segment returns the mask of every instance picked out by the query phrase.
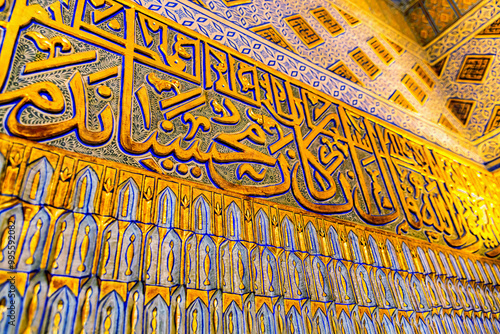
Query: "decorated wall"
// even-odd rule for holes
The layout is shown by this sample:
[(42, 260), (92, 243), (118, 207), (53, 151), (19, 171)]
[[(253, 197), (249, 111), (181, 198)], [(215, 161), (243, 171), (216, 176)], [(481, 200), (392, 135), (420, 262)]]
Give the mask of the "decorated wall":
[[(497, 260), (500, 253), (500, 179), (486, 169), (477, 147), (460, 131), (450, 131), (462, 117), (441, 94), (448, 89), (453, 58), (443, 65), (444, 74), (434, 71), (423, 48), (349, 4), (293, 4), (193, 2), (143, 3), (91, 0), (44, 2), (0, 2), (1, 51), (0, 92), (0, 327), (2, 332), (205, 333), (383, 333), (495, 333), (500, 331), (500, 274)], [(449, 111), (436, 113), (431, 105), (447, 102)], [(462, 65), (464, 80), (474, 80)]]

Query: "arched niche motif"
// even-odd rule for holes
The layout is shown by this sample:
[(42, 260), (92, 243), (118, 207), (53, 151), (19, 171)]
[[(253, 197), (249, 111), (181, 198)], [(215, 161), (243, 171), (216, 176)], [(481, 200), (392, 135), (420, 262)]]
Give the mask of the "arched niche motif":
[(334, 227), (330, 226), (328, 233), (329, 243), (330, 241), (331, 255), (336, 259), (341, 259), (342, 257), (338, 234)]
[(446, 255), (442, 252), (439, 252), (439, 256), (443, 265), (445, 272), (445, 273), (448, 277), (452, 277), (454, 276), (452, 271), (449, 265), (448, 259)]
[(328, 319), (325, 314), (321, 308), (318, 308), (316, 311), (312, 320), (312, 327), (316, 329), (316, 333), (332, 333), (333, 331), (330, 327)]
[(454, 309), (461, 309), (459, 308), (472, 309), (471, 304), (466, 295), (465, 290), (461, 282), (457, 281), (454, 285), (451, 279), (445, 278), (444, 281), (446, 285), (450, 299), (452, 305)]
[[(14, 326), (11, 322), (11, 319), (8, 312), (11, 312), (16, 315), (20, 315), (21, 305), (22, 298), (16, 285), (12, 286), (10, 280), (7, 280), (6, 282), (0, 285), (0, 307), (2, 310), (2, 316), (0, 320), (0, 332), (8, 334), (13, 334), (19, 332), (20, 322), (14, 323)], [(8, 309), (10, 306), (10, 310)]]
[(263, 291), (264, 295), (269, 296), (276, 296), (280, 294), (279, 274), (276, 259), (273, 253), (266, 247), (262, 252), (262, 256), (261, 260), (262, 266), (261, 265), (262, 281)]
[(459, 257), (459, 262), (463, 273), (465, 278), (469, 281), (470, 281), (473, 279), (468, 267), (464, 259), (460, 256)]
[(428, 249), (427, 252), (429, 255), (430, 260), (434, 268), (434, 270), (438, 275), (442, 275), (444, 274), (441, 269), (441, 267), (437, 258), (436, 255), (432, 249)]
[(448, 257), (453, 268), (457, 277), (457, 278), (461, 279), (463, 278), (462, 273), (455, 257), (453, 254), (448, 254)]
[(428, 325), (424, 320), (425, 319), (420, 318), (418, 321), (418, 327), (417, 327), (420, 332), (420, 333), (425, 334), (431, 334), (435, 332), (431, 332)]
[(308, 267), (306, 271), (312, 276), (309, 277), (310, 299), (315, 300), (319, 300), (325, 302), (332, 300), (332, 294), (329, 282), (327, 269), (325, 265), (321, 259), (317, 257), (313, 257), (311, 262), (309, 257), (306, 261)]
[[(195, 234), (190, 234), (186, 239), (184, 243), (184, 279), (185, 285), (189, 288), (196, 288), (197, 280), (197, 275), (196, 273), (199, 266), (198, 261), (197, 250), (198, 246), (197, 242), (197, 238)], [(229, 263), (229, 252), (228, 250), (229, 244), (228, 240), (221, 245), (220, 257), (221, 256), (220, 262), (221, 270), (221, 281), (223, 284), (224, 291), (230, 291), (231, 282), (230, 277), (230, 271), (226, 268), (226, 264)]]
[(255, 217), (255, 226), (256, 232), (255, 230), (256, 239), (257, 243), (263, 245), (270, 245), (271, 240), (270, 239), (270, 234), (269, 219), (267, 215), (261, 207), (257, 213)]
[(400, 322), (399, 326), (401, 330), (401, 334), (415, 334), (410, 323), (407, 318), (403, 317), (402, 316)]
[(374, 266), (378, 267), (382, 267), (383, 265), (382, 259), (380, 253), (380, 251), (378, 245), (376, 241), (371, 234), (368, 238), (368, 242), (371, 252), (374, 263)]
[(49, 227), (51, 220), (50, 215), (44, 207), (41, 207), (29, 222), (27, 228), (22, 248), (17, 265), (17, 270), (28, 272), (31, 271), (38, 270), (40, 267), (43, 255), (43, 251), (46, 243)]
[(211, 217), (211, 212), (209, 202), (203, 194), (200, 194), (194, 201), (193, 209), (194, 211), (194, 220), (193, 222), (194, 226), (193, 230), (197, 233), (206, 234), (212, 234)]
[(375, 295), (370, 278), (370, 276), (367, 270), (364, 266), (360, 265), (356, 265), (351, 267), (351, 273), (352, 281), (356, 287), (357, 303), (358, 305), (367, 306), (373, 306), (377, 305)]
[(226, 262), (231, 264), (232, 278), (232, 291), (235, 293), (242, 294), (250, 292), (251, 287), (250, 286), (251, 279), (250, 277), (251, 273), (250, 268), (248, 251), (246, 247), (242, 244), (238, 242), (234, 244), (231, 250), (231, 262)]
[(237, 204), (233, 200), (229, 205), (226, 210), (226, 234), (228, 239), (233, 240), (240, 240), (242, 236), (241, 235), (241, 211)]
[(276, 322), (275, 322), (273, 314), (269, 307), (265, 302), (256, 313), (257, 329), (262, 333), (275, 333), (276, 331)]
[(164, 188), (158, 196), (158, 206), (156, 223), (158, 227), (159, 226), (167, 228), (174, 228), (174, 222), (177, 202), (177, 198), (174, 192), (168, 187)]
[(412, 306), (408, 291), (408, 288), (406, 284), (404, 279), (402, 277), (398, 272), (394, 272), (396, 273), (393, 273), (393, 279), (392, 284), (393, 282), (394, 295), (397, 296), (399, 306), (398, 308), (402, 310), (407, 310), (412, 309)]
[(338, 328), (339, 332), (347, 334), (355, 334), (355, 333), (351, 319), (347, 313), (343, 310), (342, 309), (341, 313), (338, 318)]
[(423, 267), (424, 271), (424, 273), (428, 274), (432, 272), (426, 257), (425, 252), (421, 247), (417, 247), (417, 253), (419, 257)]
[(134, 223), (129, 223), (128, 227), (126, 228), (122, 238), (121, 250), (118, 274), (117, 276), (120, 281), (128, 282), (137, 281), (139, 277), (139, 273), (140, 269), (139, 265), (142, 246), (142, 232), (138, 226)]
[(52, 243), (51, 241), (52, 248), (50, 252), (50, 257), (48, 267), (51, 273), (63, 275), (66, 273), (67, 265), (69, 260), (72, 239), (75, 226), (75, 217), (71, 211), (60, 216), (56, 222), (52, 235)]
[(350, 231), (348, 234), (348, 238), (350, 245), (351, 252), (353, 256), (353, 261), (357, 263), (363, 263), (363, 259), (361, 253), (359, 243), (359, 239), (357, 235), (354, 231)]
[(175, 289), (170, 298), (170, 303), (169, 326), (169, 333), (176, 333), (178, 328), (186, 328), (186, 300), (186, 288), (181, 285)]
[(498, 283), (496, 279), (495, 275), (494, 275), (490, 265), (488, 263), (484, 263), (485, 271), (486, 269), (487, 276), (489, 276), (490, 283), (492, 283), (494, 285), (498, 285)]
[(76, 314), (76, 319), (74, 331), (78, 333), (82, 332), (91, 333), (97, 331), (98, 326), (95, 322), (100, 292), (97, 276), (91, 276), (81, 288), (78, 297), (78, 304)]
[(286, 322), (287, 332), (290, 333), (305, 334), (304, 324), (303, 321), (303, 317), (300, 313), (295, 307), (296, 306), (292, 306), (288, 312), (286, 316)]
[[(181, 256), (181, 249), (182, 245), (181, 239), (175, 230), (171, 229), (166, 234), (161, 243), (161, 262), (159, 270), (158, 284), (169, 287), (177, 285), (181, 283), (181, 270), (180, 270), (182, 261)], [(157, 267), (149, 268), (149, 272), (158, 272)]]
[(377, 334), (377, 333), (374, 322), (373, 321), (366, 313), (364, 313), (360, 320), (360, 322), (362, 333), (371, 334)]
[[(8, 270), (12, 270), (11, 266), (9, 263), (8, 252), (8, 248), (9, 244), (15, 249), (19, 249), (19, 245), (20, 239), (24, 224), (25, 224), (22, 204), (16, 204), (12, 206), (9, 206), (1, 211), (0, 212), (0, 240), (9, 240), (10, 235), (15, 239), (11, 239), (12, 243), (5, 242), (0, 245), (0, 268)], [(9, 234), (11, 230), (11, 226), (15, 227), (14, 228), (14, 234)]]
[(377, 269), (374, 280), (379, 292), (379, 296), (380, 300), (379, 305), (380, 308), (396, 308), (397, 306), (395, 299), (394, 299), (386, 273), (382, 269)]
[(144, 302), (145, 300), (143, 291), (144, 291), (143, 283), (139, 281), (128, 291), (125, 304), (124, 302), (126, 324), (125, 322), (125, 333), (140, 333), (144, 331), (143, 324), (143, 316)]
[(411, 275), (410, 278), (409, 282), (410, 286), (410, 291), (412, 292), (415, 302), (417, 310), (422, 312), (430, 310), (430, 306), (427, 300), (426, 294), (424, 291), (424, 287), (418, 277), (414, 275)]
[(305, 277), (304, 269), (303, 264), (300, 258), (294, 253), (287, 253), (287, 261), (288, 277), (290, 286), (291, 294), (294, 299), (303, 299), (307, 298), (307, 283)]
[(337, 291), (337, 299), (338, 303), (345, 304), (352, 304), (356, 303), (353, 286), (352, 285), (348, 269), (341, 261), (332, 262), (329, 265), (329, 270), (332, 283), (335, 282), (336, 290), (334, 287), (334, 291)]
[(159, 228), (155, 226), (149, 230), (146, 234), (144, 246), (144, 250), (143, 269), (142, 271), (143, 275), (143, 279), (147, 284), (154, 285), (158, 284), (159, 280), (158, 262), (160, 259), (160, 232)]
[(292, 222), (288, 217), (289, 216), (285, 216), (282, 221), (281, 225), (282, 231), (282, 236), (284, 248), (287, 250), (293, 251), (296, 250), (295, 235), (295, 228)]
[(118, 186), (116, 199), (115, 206), (115, 216), (118, 220), (131, 221), (136, 220), (137, 210), (139, 199), (140, 193), (139, 188), (133, 178), (129, 178), (122, 183)]
[(47, 297), (49, 287), (46, 274), (43, 272), (38, 272), (30, 281), (23, 297), (23, 303), (21, 307), (22, 310), (28, 310), (31, 312), (24, 311), (20, 317), (18, 328), (19, 328), (19, 333), (25, 333), (38, 332), (43, 326), (43, 319), (45, 304)]
[(123, 301), (120, 295), (115, 291), (110, 291), (99, 303), (97, 314), (96, 325), (96, 331), (103, 333), (119, 333), (123, 331), (123, 326), (125, 322), (125, 318)]
[(320, 253), (320, 249), (318, 239), (317, 231), (315, 227), (312, 222), (308, 222), (305, 229), (307, 233), (308, 247), (311, 254), (318, 254)]
[(119, 225), (118, 221), (114, 221), (107, 226), (103, 232), (101, 242), (100, 244), (101, 246), (98, 275), (103, 279), (113, 279), (113, 275), (115, 270), (115, 262), (117, 254), (117, 250), (118, 242), (120, 235)]
[(427, 294), (429, 298), (429, 306), (432, 307), (437, 307), (443, 305), (440, 295), (433, 280), (432, 280), (430, 276), (425, 276), (425, 283)]
[(397, 255), (394, 247), (392, 243), (389, 239), (387, 239), (385, 245), (386, 243), (386, 248), (389, 255), (390, 260), (392, 265), (392, 269), (396, 270), (400, 270), (401, 269)]
[(438, 277), (436, 280), (435, 285), (442, 303), (443, 308), (451, 308), (452, 306), (450, 296), (445, 284), (441, 278), (442, 277)]
[(169, 309), (166, 302), (160, 294), (158, 294), (146, 305), (144, 315), (144, 327), (143, 329), (144, 333), (149, 334), (157, 333), (158, 334), (166, 334), (170, 332), (168, 331), (169, 325)]
[(22, 185), (21, 198), (28, 203), (39, 205), (44, 204), (49, 190), (49, 186), (54, 170), (45, 156), (41, 158), (32, 162), (26, 168)]
[(416, 268), (411, 251), (407, 244), (404, 241), (402, 244), (402, 251), (407, 265), (408, 271), (413, 273), (417, 271)]
[(190, 304), (188, 308), (186, 313), (187, 323), (187, 332), (195, 334), (209, 333), (209, 314), (208, 309), (204, 302), (199, 298), (198, 298)]
[(483, 277), (481, 277), (476, 269), (476, 267), (474, 263), (471, 259), (468, 259), (468, 263), (472, 276), (473, 279), (477, 282), (481, 282), (483, 281)]
[(200, 290), (211, 290), (217, 288), (217, 276), (216, 259), (217, 249), (215, 244), (211, 237), (206, 234), (201, 240), (199, 246), (199, 256), (198, 254), (199, 272), (198, 276), (199, 278), (198, 285)]
[(244, 327), (245, 329), (242, 311), (233, 300), (224, 313), (223, 319), (224, 333), (240, 333), (244, 332)]
[(86, 215), (83, 220), (82, 219), (78, 225), (78, 229), (76, 237), (75, 248), (73, 255), (71, 270), (71, 275), (79, 277), (86, 277), (90, 275), (96, 252), (96, 243), (92, 241), (97, 239), (97, 231), (98, 229), (97, 224), (92, 215)]
[(85, 213), (94, 213), (94, 204), (95, 196), (99, 182), (99, 179), (95, 171), (89, 166), (88, 166), (83, 169), (79, 171), (75, 178), (73, 194), (71, 202), (69, 206), (74, 212)]

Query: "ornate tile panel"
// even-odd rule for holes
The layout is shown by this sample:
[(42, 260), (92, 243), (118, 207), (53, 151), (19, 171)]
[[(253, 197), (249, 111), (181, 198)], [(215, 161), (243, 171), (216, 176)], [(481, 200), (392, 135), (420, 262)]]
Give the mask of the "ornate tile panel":
[[(166, 333), (184, 329), (197, 333), (227, 332), (240, 333), (255, 325), (263, 333), (311, 328), (323, 333), (336, 333), (338, 328), (354, 334), (356, 328), (372, 332), (378, 327), (394, 330), (397, 325), (407, 332), (419, 327), (425, 333), (437, 323), (443, 323), (449, 333), (466, 323), (475, 328), (471, 319), (497, 324), (500, 273), (497, 260), (446, 246), (318, 215), (303, 210), (245, 197), (238, 194), (100, 159), (96, 159), (15, 139), (1, 135), (0, 150), (6, 161), (0, 176), (1, 235), (13, 231), (17, 253), (9, 259), (6, 246), (0, 250), (0, 298), (12, 305), (17, 320), (11, 327), (7, 321), (2, 324), (11, 332), (107, 332)], [(400, 175), (409, 180), (407, 186), (422, 191), (420, 180), (407, 166), (399, 146), (391, 146), (393, 155)], [(486, 174), (481, 188), (489, 188), (498, 184)], [(454, 164), (441, 167), (444, 175), (460, 167)], [(408, 207), (415, 208), (414, 189), (407, 199)], [(441, 233), (429, 231), (429, 239), (437, 240)], [(490, 248), (487, 256), (496, 257), (499, 249)], [(369, 174), (376, 180), (379, 176), (373, 171)]]

